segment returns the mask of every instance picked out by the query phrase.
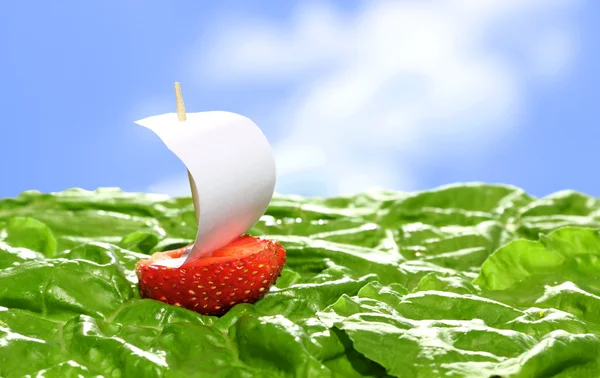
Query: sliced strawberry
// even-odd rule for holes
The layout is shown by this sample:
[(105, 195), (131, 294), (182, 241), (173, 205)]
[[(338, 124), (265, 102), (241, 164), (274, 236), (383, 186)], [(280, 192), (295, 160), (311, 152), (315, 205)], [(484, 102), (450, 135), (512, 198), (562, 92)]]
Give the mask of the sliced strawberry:
[(186, 308), (207, 315), (221, 315), (238, 303), (252, 303), (262, 298), (280, 275), (286, 259), (286, 252), (280, 244), (274, 241), (248, 236), (242, 236), (226, 246), (214, 252), (213, 256), (188, 262), (177, 268), (153, 264), (155, 261), (179, 258), (192, 247), (189, 246), (172, 251), (155, 253), (150, 259), (138, 261), (136, 271), (139, 282), (140, 293), (142, 297), (150, 298)]

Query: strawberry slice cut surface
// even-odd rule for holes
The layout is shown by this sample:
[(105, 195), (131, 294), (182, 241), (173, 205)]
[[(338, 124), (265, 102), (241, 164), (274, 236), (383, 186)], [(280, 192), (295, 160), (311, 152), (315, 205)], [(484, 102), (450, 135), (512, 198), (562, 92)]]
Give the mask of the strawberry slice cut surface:
[(150, 259), (139, 261), (136, 266), (136, 272), (139, 282), (140, 293), (142, 297), (153, 299), (192, 310), (207, 315), (222, 315), (237, 303), (252, 303), (262, 298), (280, 275), (286, 260), (286, 253), (283, 247), (275, 241), (244, 235), (222, 248), (213, 252), (212, 256), (185, 263), (179, 267), (157, 264), (166, 260), (181, 258), (192, 248), (188, 246), (176, 250), (154, 253)]

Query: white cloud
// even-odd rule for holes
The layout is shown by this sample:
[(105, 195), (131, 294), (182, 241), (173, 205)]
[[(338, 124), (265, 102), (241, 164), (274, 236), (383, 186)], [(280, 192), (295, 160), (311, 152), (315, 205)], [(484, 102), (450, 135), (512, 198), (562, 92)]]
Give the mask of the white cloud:
[[(524, 89), (528, 82), (556, 74), (566, 67), (573, 52), (569, 12), (575, 8), (576, 2), (563, 0), (431, 0), (427, 1), (368, 1), (356, 12), (340, 11), (323, 3), (306, 2), (296, 8), (293, 20), (289, 23), (251, 16), (245, 20), (233, 19), (222, 23), (227, 28), (216, 28), (212, 40), (219, 42), (195, 55), (206, 67), (201, 71), (195, 60), (194, 67), (205, 86), (209, 77), (214, 86), (224, 84), (269, 86), (285, 84), (295, 89), (279, 113), (282, 118), (269, 121), (277, 125), (287, 125), (284, 139), (271, 141), (278, 156), (278, 191), (326, 195), (364, 190), (372, 186), (411, 190), (419, 186), (418, 169), (432, 161), (457, 161), (476, 158), (513, 132), (524, 103)], [(515, 59), (520, 54), (528, 59)]]
[(534, 53), (532, 55), (532, 63), (538, 74), (545, 75), (554, 75), (558, 74), (566, 68), (572, 57), (574, 48), (572, 39), (568, 34), (561, 30), (556, 30), (548, 33), (535, 45)]

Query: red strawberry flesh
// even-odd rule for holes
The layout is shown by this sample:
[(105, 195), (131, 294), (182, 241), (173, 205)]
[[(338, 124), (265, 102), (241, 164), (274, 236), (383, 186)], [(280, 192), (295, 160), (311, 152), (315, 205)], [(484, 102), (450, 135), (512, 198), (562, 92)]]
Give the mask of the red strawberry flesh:
[(158, 261), (182, 257), (192, 246), (188, 246), (176, 250), (155, 253), (150, 259), (138, 261), (136, 267), (141, 297), (149, 298), (189, 309), (207, 315), (221, 315), (238, 303), (252, 303), (262, 298), (280, 275), (286, 259), (286, 252), (278, 242), (249, 236), (242, 236), (226, 246), (213, 252), (212, 256), (184, 263), (179, 269), (152, 263)]

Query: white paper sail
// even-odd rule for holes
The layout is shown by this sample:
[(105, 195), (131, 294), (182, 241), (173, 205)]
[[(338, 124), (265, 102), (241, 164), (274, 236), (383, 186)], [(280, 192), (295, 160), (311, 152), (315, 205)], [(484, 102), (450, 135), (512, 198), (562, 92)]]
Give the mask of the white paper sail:
[(187, 121), (179, 122), (176, 113), (164, 114), (143, 119), (135, 122), (153, 131), (165, 144), (186, 166), (193, 178), (200, 203), (198, 229), (196, 239), (190, 253), (181, 259), (165, 263), (174, 266), (179, 266), (185, 261), (210, 256), (213, 251), (224, 246), (251, 228), (265, 212), (273, 195), (276, 178), (275, 159), (271, 148), (265, 136), (254, 122), (242, 115), (223, 111), (208, 111), (210, 112), (187, 113)]

